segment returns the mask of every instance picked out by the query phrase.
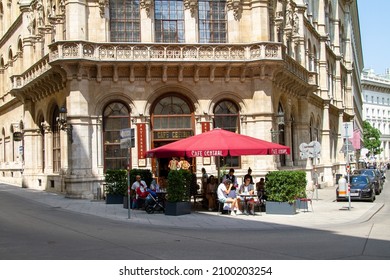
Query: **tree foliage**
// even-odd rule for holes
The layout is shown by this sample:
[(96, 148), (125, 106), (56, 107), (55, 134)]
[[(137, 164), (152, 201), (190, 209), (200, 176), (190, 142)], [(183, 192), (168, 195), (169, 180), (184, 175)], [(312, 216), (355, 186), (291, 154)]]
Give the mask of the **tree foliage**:
[(381, 143), (380, 139), (381, 133), (378, 129), (374, 128), (368, 121), (364, 121), (363, 124), (363, 146), (374, 153), (374, 155), (379, 154), (383, 151), (380, 147)]

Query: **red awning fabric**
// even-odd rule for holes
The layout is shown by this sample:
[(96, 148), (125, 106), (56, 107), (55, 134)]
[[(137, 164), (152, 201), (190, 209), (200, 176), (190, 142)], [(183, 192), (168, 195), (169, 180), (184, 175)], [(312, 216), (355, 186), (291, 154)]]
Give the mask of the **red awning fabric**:
[(217, 128), (216, 129), (193, 136), (150, 150), (146, 152), (146, 157), (154, 157), (158, 158), (171, 157), (202, 157), (220, 156), (265, 155), (271, 155), (290, 154), (290, 147), (275, 143), (240, 134)]

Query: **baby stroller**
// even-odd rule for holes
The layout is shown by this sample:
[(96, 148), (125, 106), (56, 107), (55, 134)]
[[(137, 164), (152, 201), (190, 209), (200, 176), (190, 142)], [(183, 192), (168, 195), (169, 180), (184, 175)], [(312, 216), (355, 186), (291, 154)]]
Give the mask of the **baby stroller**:
[(146, 198), (145, 203), (145, 210), (148, 214), (152, 214), (156, 211), (160, 211), (165, 212), (165, 209), (161, 200), (153, 190), (148, 189), (149, 194), (148, 195)]

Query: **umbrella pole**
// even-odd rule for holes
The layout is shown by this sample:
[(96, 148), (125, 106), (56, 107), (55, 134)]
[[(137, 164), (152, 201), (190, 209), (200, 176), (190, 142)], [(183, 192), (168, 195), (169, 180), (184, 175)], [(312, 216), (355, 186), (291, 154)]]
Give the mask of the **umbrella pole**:
[(219, 156), (217, 156), (215, 157), (217, 168), (217, 182), (219, 186), (220, 180), (220, 163)]

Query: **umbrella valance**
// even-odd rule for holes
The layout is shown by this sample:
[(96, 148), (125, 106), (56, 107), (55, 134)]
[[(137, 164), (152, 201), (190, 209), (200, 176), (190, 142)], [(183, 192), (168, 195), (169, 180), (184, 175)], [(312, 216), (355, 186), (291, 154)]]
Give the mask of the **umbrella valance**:
[(236, 133), (221, 129), (216, 128), (216, 129), (193, 136), (147, 151), (145, 156), (158, 158), (169, 157), (202, 157), (221, 156), (264, 155), (271, 155), (290, 154), (290, 147), (275, 143)]

